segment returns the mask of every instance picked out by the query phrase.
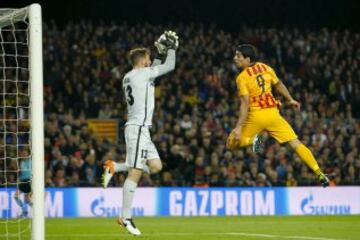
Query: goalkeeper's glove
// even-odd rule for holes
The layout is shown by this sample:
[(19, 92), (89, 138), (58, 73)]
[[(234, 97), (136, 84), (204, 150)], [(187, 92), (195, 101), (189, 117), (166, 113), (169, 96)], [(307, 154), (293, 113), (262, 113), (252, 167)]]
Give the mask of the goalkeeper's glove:
[(165, 31), (164, 33), (166, 38), (165, 39), (162, 43), (169, 49), (177, 50), (175, 49), (177, 49), (179, 45), (178, 37), (176, 33), (177, 32), (171, 31)]
[(179, 44), (178, 38), (177, 34), (173, 31), (165, 31), (159, 38), (155, 43), (155, 47), (156, 47), (159, 54), (166, 54), (168, 49), (172, 49), (176, 50), (178, 48)]
[(167, 46), (162, 43), (167, 40), (166, 39), (166, 38), (165, 34), (162, 34), (159, 38), (159, 39), (155, 41), (154, 45), (156, 49), (156, 52), (160, 55), (165, 55), (167, 54), (167, 50), (168, 50)]
[(167, 54), (168, 49), (172, 49), (175, 50), (178, 48), (179, 44), (178, 38), (177, 34), (173, 31), (165, 31), (159, 38), (159, 39), (155, 41), (154, 45), (156, 49), (156, 54), (155, 58), (163, 60), (165, 60), (165, 58)]

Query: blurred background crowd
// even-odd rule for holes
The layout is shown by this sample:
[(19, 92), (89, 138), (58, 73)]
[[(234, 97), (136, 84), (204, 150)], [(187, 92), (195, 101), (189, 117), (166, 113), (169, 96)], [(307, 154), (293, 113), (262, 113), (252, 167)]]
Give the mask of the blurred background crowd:
[[(139, 186), (306, 186), (319, 184), (314, 174), (294, 153), (268, 136), (266, 132), (262, 133), (264, 141), (260, 154), (253, 154), (250, 148), (229, 152), (225, 146), (227, 136), (236, 124), (239, 110), (239, 102), (236, 96), (235, 79), (239, 71), (232, 61), (236, 45), (243, 43), (251, 43), (259, 49), (259, 60), (273, 67), (295, 98), (302, 103), (301, 112), (295, 112), (284, 103), (281, 112), (290, 123), (299, 137), (313, 152), (320, 166), (330, 176), (333, 185), (360, 185), (360, 155), (358, 150), (360, 146), (360, 34), (349, 30), (307, 29), (285, 28), (240, 27), (237, 33), (224, 31), (215, 25), (191, 24), (162, 25), (94, 22), (84, 21), (70, 22), (61, 28), (51, 21), (44, 25), (44, 48), (45, 144), (46, 186), (64, 187), (69, 186), (100, 186), (103, 161), (110, 159), (123, 163), (126, 153), (122, 127), (126, 121), (126, 104), (122, 86), (122, 77), (130, 68), (126, 53), (132, 48), (142, 46), (150, 47), (165, 29), (172, 29), (179, 33), (180, 40), (175, 71), (156, 80), (156, 106), (151, 133), (165, 167), (160, 174), (143, 177)], [(115, 119), (119, 125), (117, 142), (97, 137), (87, 123), (87, 119)], [(122, 186), (126, 172), (113, 177), (110, 186)], [(15, 162), (1, 168), (15, 171), (17, 167)], [(17, 174), (8, 174), (8, 178), (15, 180)]]
[[(237, 34), (225, 32), (214, 25), (191, 24), (166, 26), (145, 24), (136, 25), (83, 21), (69, 23), (61, 29), (53, 22), (44, 25), (45, 117), (46, 186), (100, 186), (103, 161), (107, 159), (122, 162), (125, 158), (125, 147), (123, 137), (123, 126), (126, 120), (126, 104), (122, 89), (122, 77), (130, 68), (126, 57), (129, 49), (140, 46), (152, 47), (154, 41), (165, 29), (173, 29), (178, 32), (181, 40), (177, 55), (176, 71), (156, 80), (156, 109), (151, 130), (153, 138), (164, 164), (164, 169), (160, 174), (143, 177), (140, 186), (298, 186), (317, 185), (317, 180), (309, 168), (291, 151), (263, 133), (264, 143), (260, 154), (254, 154), (249, 148), (231, 152), (226, 150), (225, 144), (227, 136), (237, 122), (239, 104), (236, 95), (235, 79), (238, 71), (232, 61), (235, 46), (240, 43), (251, 43), (259, 48), (259, 60), (272, 66), (295, 98), (302, 103), (301, 112), (295, 112), (283, 104), (282, 113), (291, 124), (301, 140), (310, 147), (324, 171), (329, 174), (334, 185), (349, 185), (360, 184), (360, 127), (359, 122), (360, 110), (360, 34), (347, 30), (340, 31), (324, 29), (314, 31), (303, 29), (240, 28)], [(107, 139), (97, 138), (89, 128), (86, 119), (117, 119), (119, 123), (118, 143), (113, 143)], [(116, 175), (110, 186), (122, 186), (126, 173)]]

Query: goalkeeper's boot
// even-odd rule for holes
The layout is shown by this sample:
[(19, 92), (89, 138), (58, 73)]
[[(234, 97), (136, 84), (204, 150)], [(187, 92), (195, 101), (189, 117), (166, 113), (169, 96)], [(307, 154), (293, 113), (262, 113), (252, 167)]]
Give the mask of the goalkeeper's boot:
[(330, 183), (328, 176), (323, 173), (320, 173), (319, 178), (320, 183), (321, 183), (324, 188), (329, 186), (329, 182)]
[(256, 135), (253, 140), (252, 150), (255, 154), (256, 153), (260, 152), (261, 148), (262, 138), (260, 135)]
[(104, 170), (102, 176), (102, 184), (105, 189), (108, 185), (111, 179), (115, 172), (115, 163), (111, 160), (107, 160), (104, 165)]
[(119, 218), (118, 217), (117, 221), (119, 225), (127, 229), (128, 232), (136, 236), (142, 235), (139, 229), (137, 228), (132, 219), (132, 218), (127, 219)]

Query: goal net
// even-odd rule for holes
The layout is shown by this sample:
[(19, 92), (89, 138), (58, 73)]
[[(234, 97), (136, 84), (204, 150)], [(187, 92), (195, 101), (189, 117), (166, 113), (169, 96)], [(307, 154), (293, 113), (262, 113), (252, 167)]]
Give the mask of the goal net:
[(21, 9), (0, 9), (0, 239), (29, 239), (44, 240), (44, 173), (43, 150), (43, 106), (42, 77), (42, 41), (41, 10), (40, 5), (35, 4)]

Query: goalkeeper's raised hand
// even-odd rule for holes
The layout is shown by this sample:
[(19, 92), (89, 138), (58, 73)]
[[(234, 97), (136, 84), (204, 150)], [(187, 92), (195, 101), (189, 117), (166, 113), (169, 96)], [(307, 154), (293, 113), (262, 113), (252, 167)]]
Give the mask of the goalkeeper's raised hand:
[(164, 40), (163, 44), (169, 48), (167, 49), (171, 49), (175, 50), (177, 49), (179, 45), (178, 36), (175, 31), (165, 31), (164, 34), (166, 38), (166, 40)]
[(154, 45), (156, 50), (157, 55), (162, 58), (162, 57), (166, 56), (168, 48), (167, 47), (163, 42), (166, 41), (166, 37), (164, 33), (159, 37), (159, 39), (155, 41)]
[(162, 55), (166, 54), (168, 49), (172, 49), (175, 50), (178, 48), (179, 44), (178, 37), (175, 31), (165, 31), (159, 38), (155, 43), (155, 46), (157, 50), (158, 54)]
[(166, 31), (155, 41), (154, 45), (156, 50), (156, 54), (155, 58), (159, 59), (163, 61), (165, 58), (167, 54), (168, 49), (171, 49), (175, 50), (178, 48), (179, 44), (178, 37), (175, 31)]

